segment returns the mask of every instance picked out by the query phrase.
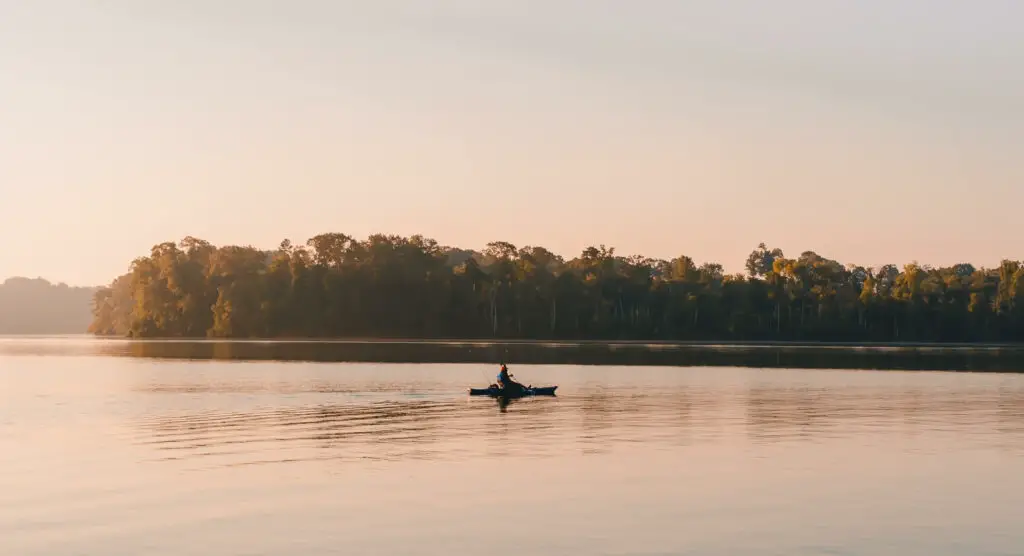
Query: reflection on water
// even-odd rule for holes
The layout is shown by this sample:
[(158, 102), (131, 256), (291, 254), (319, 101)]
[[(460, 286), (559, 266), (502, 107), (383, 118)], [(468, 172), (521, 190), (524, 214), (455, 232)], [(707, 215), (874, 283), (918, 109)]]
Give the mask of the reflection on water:
[[(491, 365), (340, 364), (115, 357), (61, 357), (0, 354), (0, 443), (0, 481), (0, 554), (36, 555), (345, 554), (476, 554), (483, 545), (489, 554), (896, 554), (907, 555), (1018, 554), (1024, 537), (1016, 522), (1024, 495), (1024, 376), (1015, 374), (718, 368), (513, 365), (513, 373), (534, 385), (558, 384), (558, 396), (500, 402), (466, 395), (467, 387), (489, 384), (495, 370)], [(503, 524), (527, 533), (512, 543), (494, 543), (494, 530)]]
[[(998, 389), (983, 387), (934, 388), (923, 383), (844, 385), (838, 375), (818, 377), (811, 383), (775, 384), (771, 376), (744, 370), (748, 384), (691, 384), (663, 368), (644, 376), (659, 379), (647, 388), (640, 384), (623, 384), (616, 387), (594, 384), (569, 384), (561, 396), (506, 401), (468, 397), (457, 393), (474, 379), (409, 386), (364, 375), (348, 377), (339, 369), (335, 383), (328, 380), (186, 383), (181, 376), (170, 382), (147, 382), (133, 389), (138, 392), (170, 396), (178, 394), (198, 395), (210, 402), (204, 410), (158, 413), (138, 419), (136, 441), (152, 448), (171, 460), (202, 456), (208, 465), (222, 461), (226, 465), (302, 460), (397, 460), (405, 458), (447, 459), (487, 455), (499, 444), (504, 455), (550, 456), (571, 451), (597, 453), (632, 443), (671, 447), (699, 441), (715, 441), (740, 431), (757, 441), (809, 441), (865, 435), (905, 437), (920, 433), (952, 435), (958, 442), (1015, 451), (1024, 446), (1024, 382)], [(223, 395), (258, 395), (276, 403), (231, 410), (213, 402)], [(335, 374), (323, 366), (323, 374)], [(693, 370), (678, 373), (692, 376)]]
[[(148, 417), (137, 422), (140, 433), (135, 441), (165, 454), (164, 458), (181, 459), (195, 456), (214, 459), (224, 455), (225, 466), (280, 461), (277, 457), (287, 454), (284, 460), (395, 460), (409, 458), (444, 459), (488, 454), (496, 446), (511, 447), (519, 454), (544, 455), (564, 444), (566, 431), (559, 408), (551, 398), (522, 400), (462, 399), (410, 399), (400, 391), (392, 392), (398, 399), (382, 400), (360, 400), (360, 394), (367, 395), (372, 391), (360, 392), (338, 388), (351, 396), (344, 402), (290, 407), (255, 407), (246, 411), (206, 411)], [(516, 421), (515, 427), (496, 419), (498, 415), (511, 412)], [(166, 392), (173, 389), (155, 384), (153, 392)]]
[(253, 360), (276, 361), (425, 363), (491, 363), (513, 361), (519, 364), (640, 365), (655, 366), (741, 366), (767, 368), (837, 368), (860, 369), (949, 370), (1024, 372), (1024, 346), (916, 345), (893, 346), (827, 345), (813, 344), (803, 345), (612, 342), (448, 341), (354, 340), (142, 340), (108, 339), (76, 336), (27, 338), (0, 337), (0, 355), (78, 355), (203, 360)]

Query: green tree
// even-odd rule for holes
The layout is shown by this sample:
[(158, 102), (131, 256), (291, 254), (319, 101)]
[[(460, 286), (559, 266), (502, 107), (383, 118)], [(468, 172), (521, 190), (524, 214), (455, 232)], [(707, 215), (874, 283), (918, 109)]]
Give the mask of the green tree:
[(357, 337), (616, 339), (1018, 341), (1024, 340), (1024, 265), (1008, 259), (992, 270), (963, 263), (938, 269), (915, 263), (873, 269), (841, 263), (808, 250), (793, 260), (762, 244), (746, 259), (747, 275), (727, 274), (722, 265), (681, 256), (669, 260), (617, 255), (613, 247), (591, 246), (569, 261), (540, 246), (517, 247), (506, 241), (489, 242), (483, 252), (442, 246), (430, 238), (376, 234), (362, 240), (337, 232), (317, 235), (301, 245), (285, 240), (269, 252), (249, 246), (216, 246), (195, 237), (159, 244), (131, 263), (130, 272), (94, 292), (92, 334), (146, 337)]

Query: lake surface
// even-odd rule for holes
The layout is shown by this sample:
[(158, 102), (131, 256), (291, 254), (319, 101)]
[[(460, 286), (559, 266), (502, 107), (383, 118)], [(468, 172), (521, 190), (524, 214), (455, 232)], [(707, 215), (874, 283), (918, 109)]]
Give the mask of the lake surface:
[(511, 365), (510, 370), (523, 382), (559, 385), (559, 397), (518, 401), (501, 408), (494, 400), (466, 397), (465, 388), (490, 384), (497, 369), (485, 364), (388, 364), (163, 359), (83, 352), (79, 347), (39, 351), (9, 339), (0, 350), (0, 554), (20, 555), (536, 554), (693, 555), (779, 554), (1018, 555), (1024, 553), (1024, 529), (1018, 524), (1024, 503), (1024, 375), (1012, 374), (707, 367)]

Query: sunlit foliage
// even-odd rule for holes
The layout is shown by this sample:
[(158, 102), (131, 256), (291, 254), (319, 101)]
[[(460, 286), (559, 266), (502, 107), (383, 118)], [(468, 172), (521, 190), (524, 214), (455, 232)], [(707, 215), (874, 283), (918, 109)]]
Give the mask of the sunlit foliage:
[(965, 264), (938, 269), (916, 263), (869, 268), (843, 264), (809, 251), (788, 259), (781, 250), (761, 244), (747, 257), (745, 275), (726, 275), (721, 264), (695, 261), (684, 255), (668, 260), (617, 254), (614, 248), (595, 245), (569, 261), (539, 246), (517, 247), (505, 241), (490, 242), (482, 252), (445, 247), (428, 238), (375, 235), (361, 241), (341, 233), (326, 233), (298, 246), (287, 240), (271, 251), (245, 246), (215, 246), (195, 238), (155, 246), (149, 255), (133, 261), (131, 271), (95, 294), (93, 334), (143, 337), (358, 337), (701, 340), (952, 341), (1016, 341), (1024, 339), (1024, 264), (1010, 260), (991, 270)]

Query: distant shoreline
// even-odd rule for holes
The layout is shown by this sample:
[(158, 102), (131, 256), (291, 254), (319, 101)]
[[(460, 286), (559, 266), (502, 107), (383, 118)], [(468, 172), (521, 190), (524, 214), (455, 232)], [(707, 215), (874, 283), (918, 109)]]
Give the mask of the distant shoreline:
[(1024, 344), (930, 344), (922, 343), (880, 344), (788, 342), (661, 342), (588, 340), (574, 341), (396, 339), (379, 338), (365, 339), (191, 339), (183, 338), (139, 339), (83, 336), (0, 337), (0, 355), (16, 355), (128, 357), (162, 360), (198, 360), (343, 363), (416, 364), (476, 364), (493, 365), (498, 363), (550, 365), (789, 368), (820, 369), (970, 371), (1024, 373)]
[(319, 338), (315, 337), (223, 338), (153, 337), (135, 338), (102, 335), (61, 333), (46, 334), (27, 333), (23, 334), (0, 334), (0, 339), (20, 339), (83, 340), (103, 342), (126, 342), (138, 344), (153, 343), (240, 344), (337, 344), (341, 345), (376, 344), (443, 346), (463, 345), (471, 346), (520, 345), (526, 346), (571, 348), (593, 346), (654, 347), (658, 348), (685, 347), (713, 349), (717, 347), (763, 349), (782, 348), (805, 349), (877, 349), (881, 350), (902, 349), (944, 350), (1024, 350), (1024, 343), (962, 342), (868, 342), (846, 341), (808, 341), (672, 340), (557, 340), (442, 338)]
[(406, 345), (474, 345), (478, 346), (509, 345), (521, 345), (543, 347), (563, 347), (567, 348), (593, 346), (663, 347), (674, 347), (713, 348), (717, 347), (744, 348), (846, 349), (869, 349), (982, 350), (1024, 350), (1024, 343), (960, 342), (851, 342), (835, 341), (828, 342), (806, 341), (746, 341), (730, 340), (720, 341), (698, 340), (563, 340), (493, 339), (477, 339), (455, 338), (449, 339), (427, 338), (183, 338), (177, 337), (131, 338), (92, 336), (87, 334), (81, 336), (102, 340), (125, 341), (137, 343), (156, 342), (200, 343), (221, 343), (338, 344), (383, 344)]

